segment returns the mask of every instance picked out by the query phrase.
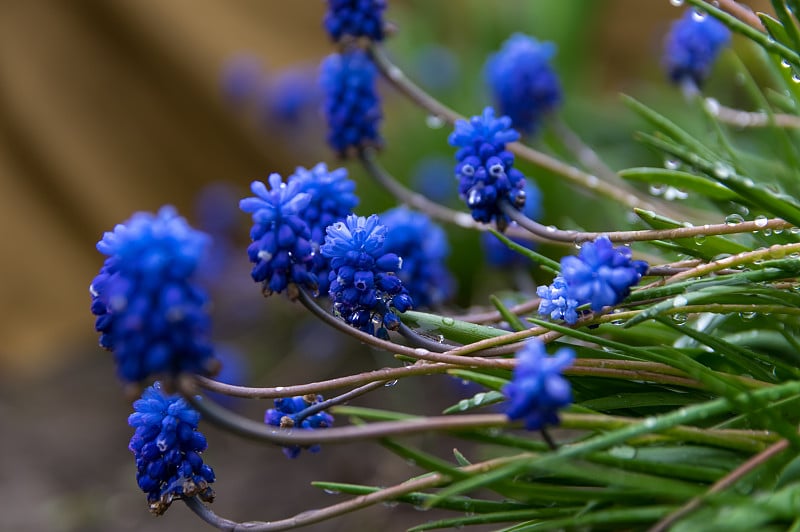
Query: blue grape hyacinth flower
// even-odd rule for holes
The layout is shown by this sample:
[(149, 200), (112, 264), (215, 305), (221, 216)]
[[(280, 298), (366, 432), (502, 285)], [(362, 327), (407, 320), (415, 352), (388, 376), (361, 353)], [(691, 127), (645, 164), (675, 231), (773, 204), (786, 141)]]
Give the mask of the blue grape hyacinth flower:
[[(309, 430), (325, 428), (333, 426), (334, 420), (333, 416), (323, 410), (301, 418), (299, 414), (311, 406), (323, 402), (323, 396), (311, 394), (307, 395), (275, 399), (274, 404), (275, 408), (266, 410), (264, 420), (267, 425), (285, 428), (297, 428)], [(315, 454), (320, 450), (320, 445), (303, 446), (292, 445), (283, 447), (284, 454), (289, 458), (293, 459), (297, 457), (304, 448)]]
[(381, 215), (381, 221), (388, 229), (385, 242), (384, 251), (395, 254), (403, 258), (403, 265), (398, 275), (418, 308), (439, 306), (451, 297), (456, 284), (445, 263), (450, 251), (446, 233), (441, 227), (424, 214), (416, 212), (403, 206), (389, 210)]
[(601, 236), (594, 241), (583, 244), (578, 256), (566, 256), (561, 259), (561, 274), (567, 286), (567, 297), (578, 301), (579, 306), (589, 302), (592, 311), (600, 311), (603, 307), (620, 303), (630, 292), (630, 288), (639, 282), (642, 276), (648, 270), (648, 263), (640, 260), (632, 260), (630, 249), (624, 246), (614, 247), (608, 236)]
[(136, 429), (129, 443), (129, 449), (134, 453), (137, 469), (137, 481), (140, 488), (146, 493), (151, 512), (157, 515), (163, 514), (174, 500), (197, 497), (206, 502), (213, 502), (214, 492), (210, 485), (216, 480), (213, 470), (203, 462), (201, 454), (207, 447), (206, 437), (196, 429), (201, 416), (180, 395), (166, 395), (158, 382), (145, 390), (140, 399), (134, 402), (134, 412), (128, 417), (128, 424)]
[(313, 253), (313, 248), (310, 241), (311, 233), (301, 214), (311, 200), (310, 194), (300, 192), (300, 185), (295, 181), (284, 182), (279, 174), (274, 173), (269, 176), (269, 190), (263, 182), (255, 181), (251, 184), (251, 189), (255, 196), (240, 200), (240, 210), (251, 214), (254, 224), (250, 233), (252, 242), (248, 248), (249, 259), (254, 265), (251, 274), (254, 281), (263, 283), (264, 294), (269, 295), (274, 292), (280, 293), (292, 283), (316, 290), (317, 282), (315, 275), (311, 272)]
[(328, 295), (329, 286), (330, 261), (318, 251), (324, 241), (326, 228), (336, 222), (343, 221), (359, 203), (359, 198), (354, 192), (356, 184), (349, 178), (346, 168), (329, 169), (324, 163), (320, 163), (309, 170), (299, 166), (289, 178), (289, 182), (296, 182), (299, 192), (309, 194), (310, 200), (301, 215), (310, 228), (310, 240), (314, 249), (311, 271), (317, 276), (319, 295)]
[(497, 119), (493, 108), (487, 106), (481, 115), (465, 120), (456, 120), (454, 132), (448, 137), (449, 145), (460, 148), (456, 154), (457, 164), (455, 170), (459, 185), (459, 193), (471, 210), (473, 218), (478, 222), (489, 223), (494, 220), (499, 231), (503, 231), (508, 225), (508, 217), (500, 211), (499, 201), (505, 200), (518, 210), (525, 205), (525, 179), (522, 173), (514, 167), (514, 155), (506, 149), (506, 144), (518, 140), (520, 134), (511, 127), (511, 119), (505, 115)]
[(554, 320), (562, 320), (571, 325), (577, 323), (580, 314), (576, 310), (579, 305), (578, 301), (570, 297), (567, 284), (563, 277), (557, 275), (550, 286), (541, 286), (537, 287), (537, 295), (540, 299), (540, 303), (538, 309), (538, 313), (549, 317)]
[(370, 334), (388, 339), (388, 330), (395, 330), (401, 325), (396, 313), (412, 309), (413, 301), (396, 272), (400, 269), (403, 260), (395, 254), (383, 251), (387, 230), (375, 214), (365, 218), (352, 214), (343, 222), (338, 222), (328, 227), (325, 242), (321, 248), (322, 254), (330, 259), (331, 271), (329, 275), (330, 283), (329, 294), (333, 302), (334, 312), (350, 325)]
[(484, 76), (499, 111), (511, 118), (513, 127), (526, 134), (532, 134), (538, 129), (545, 115), (551, 112), (562, 102), (562, 91), (559, 79), (549, 62), (556, 52), (554, 43), (545, 42), (541, 43), (527, 35), (516, 33), (504, 42), (500, 50), (489, 57), (485, 67)]
[(327, 142), (340, 157), (345, 157), (350, 150), (373, 146), (380, 146), (382, 142), (378, 129), (382, 116), (380, 101), (376, 86), (377, 69), (366, 53), (362, 49), (350, 47), (341, 53), (328, 56), (321, 64), (320, 83), (324, 96), (323, 108), (328, 126)]
[(548, 356), (542, 342), (536, 339), (530, 339), (516, 355), (517, 365), (513, 372), (512, 379), (502, 390), (507, 399), (506, 415), (512, 420), (524, 420), (524, 427), (529, 430), (539, 430), (546, 426), (559, 424), (558, 410), (569, 405), (573, 401), (570, 383), (563, 376), (563, 371), (572, 364), (575, 358), (575, 352), (568, 348), (559, 349), (554, 356)]
[(165, 206), (156, 214), (140, 212), (105, 234), (97, 244), (97, 249), (108, 257), (90, 286), (92, 313), (97, 316), (95, 326), (100, 334), (100, 345), (113, 352), (119, 377), (126, 382), (137, 382), (156, 374), (171, 376), (184, 372), (212, 374), (217, 366), (210, 341), (211, 322), (208, 313), (208, 296), (195, 279), (198, 267), (211, 240), (205, 233), (195, 230), (171, 206)]
[(324, 27), (334, 42), (338, 42), (345, 37), (357, 38), (365, 37), (375, 41), (382, 41), (384, 37), (384, 29), (383, 12), (386, 7), (386, 0), (327, 0), (328, 8), (323, 23)]
[(731, 41), (731, 31), (721, 22), (713, 17), (694, 9), (687, 9), (681, 18), (673, 23), (665, 39), (663, 64), (671, 81), (675, 83), (693, 82), (697, 87), (701, 86), (708, 76), (713, 65), (722, 49), (729, 45)]

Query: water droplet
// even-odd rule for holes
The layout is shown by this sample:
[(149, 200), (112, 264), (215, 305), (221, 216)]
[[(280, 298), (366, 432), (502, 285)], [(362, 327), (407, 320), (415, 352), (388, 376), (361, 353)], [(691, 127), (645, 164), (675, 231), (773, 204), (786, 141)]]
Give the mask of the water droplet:
[(670, 4), (673, 6), (678, 7), (682, 6), (684, 2), (684, 0), (670, 0)]
[(688, 193), (675, 187), (670, 186), (665, 189), (663, 196), (668, 201), (678, 200), (682, 200), (688, 198)]
[(654, 196), (659, 196), (663, 193), (666, 188), (664, 185), (650, 185), (649, 189), (648, 189), (650, 194)]
[(767, 228), (762, 231), (762, 235), (766, 236), (767, 237), (772, 236), (773, 231), (772, 230), (772, 229)]
[(702, 246), (706, 239), (706, 235), (699, 234), (701, 235), (695, 235), (694, 240), (695, 244), (699, 246)]
[(621, 445), (609, 449), (609, 454), (615, 457), (619, 458), (628, 459), (632, 459), (636, 457), (637, 453), (637, 449), (634, 447), (626, 445)]
[(671, 170), (675, 170), (679, 168), (681, 163), (679, 162), (681, 161), (673, 160), (665, 160), (664, 165), (665, 168)]
[(398, 501), (385, 501), (381, 503), (384, 506), (390, 508), (396, 507), (399, 503)]
[(671, 318), (674, 323), (678, 325), (682, 325), (686, 323), (688, 320), (688, 316), (682, 313), (672, 314)]
[(678, 308), (686, 306), (688, 302), (688, 300), (685, 296), (681, 295), (677, 295), (673, 300), (673, 306), (674, 308)]
[(442, 324), (446, 326), (451, 326), (455, 324), (455, 322), (454, 318), (450, 317), (443, 317), (442, 320)]
[[(705, 98), (704, 104), (707, 111), (714, 116), (718, 116), (720, 109), (720, 105), (718, 101), (714, 98)], [(693, 15), (695, 16), (698, 14), (696, 13)]]
[(424, 348), (415, 348), (414, 351), (417, 355), (424, 356), (430, 355), (431, 353), (430, 351)]
[(386, 387), (392, 387), (396, 385), (398, 381), (399, 380), (396, 379), (388, 381), (383, 385)]
[(473, 403), (477, 406), (482, 404), (486, 397), (486, 394), (483, 392), (481, 392), (474, 395), (473, 399)]
[(789, 68), (791, 66), (790, 62), (787, 59), (783, 58), (780, 63), (781, 67), (785, 68)]
[(791, 76), (791, 78), (792, 82), (796, 83), (800, 83), (800, 76), (796, 73)]
[(725, 223), (732, 226), (744, 222), (744, 218), (740, 214), (734, 213), (729, 215), (725, 217)]
[(441, 117), (436, 115), (428, 115), (425, 119), (426, 126), (432, 129), (438, 129), (442, 128), (445, 124), (445, 120)]
[(546, 227), (546, 231), (550, 233), (554, 233), (556, 231), (556, 227), (552, 225), (550, 225)]
[(693, 11), (692, 16), (693, 20), (697, 22), (702, 22), (706, 17), (706, 13), (698, 10), (694, 10), (696, 11)]
[(326, 488), (325, 489), (324, 487), (323, 492), (329, 495), (336, 495), (342, 493), (338, 490)]
[(739, 315), (742, 320), (748, 321), (753, 319), (757, 316), (757, 312), (743, 312), (739, 313)]
[(599, 179), (594, 175), (589, 175), (586, 179), (586, 185), (590, 188), (595, 188), (597, 187), (599, 183)]
[(644, 425), (646, 428), (651, 429), (655, 428), (657, 424), (657, 419), (653, 417), (648, 417), (643, 421)]
[(714, 166), (714, 175), (718, 178), (723, 180), (728, 178), (734, 173), (733, 169), (729, 166), (721, 162), (717, 162)]
[(763, 228), (764, 226), (765, 228), (768, 223), (768, 219), (763, 215), (758, 215), (754, 220), (754, 224), (758, 227)]

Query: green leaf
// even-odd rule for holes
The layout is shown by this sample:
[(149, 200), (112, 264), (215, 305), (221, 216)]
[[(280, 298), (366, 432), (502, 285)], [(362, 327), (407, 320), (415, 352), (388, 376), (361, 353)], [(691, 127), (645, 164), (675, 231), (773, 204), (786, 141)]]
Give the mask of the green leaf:
[(625, 179), (652, 184), (672, 186), (676, 188), (694, 192), (711, 199), (727, 201), (732, 201), (738, 198), (737, 194), (726, 187), (712, 180), (686, 172), (661, 168), (638, 167), (620, 171), (619, 175)]
[(470, 370), (458, 369), (454, 369), (447, 372), (450, 375), (479, 384), (492, 390), (500, 391), (508, 382), (508, 379), (498, 377), (481, 372)]
[(559, 274), (560, 268), (560, 264), (553, 260), (532, 250), (513, 241), (503, 234), (491, 228), (487, 229), (491, 233), (508, 247), (512, 250), (517, 252), (528, 258), (535, 263), (539, 264), (541, 268), (555, 275)]
[(449, 317), (408, 310), (398, 315), (404, 323), (422, 332), (432, 335), (440, 334), (449, 340), (465, 344), (510, 334), (509, 331), (487, 326), (474, 324)]
[(494, 391), (490, 391), (488, 392), (478, 392), (471, 398), (459, 400), (458, 403), (444, 409), (443, 414), (451, 414), (463, 412), (490, 405), (495, 404), (504, 400), (504, 396), (502, 393)]

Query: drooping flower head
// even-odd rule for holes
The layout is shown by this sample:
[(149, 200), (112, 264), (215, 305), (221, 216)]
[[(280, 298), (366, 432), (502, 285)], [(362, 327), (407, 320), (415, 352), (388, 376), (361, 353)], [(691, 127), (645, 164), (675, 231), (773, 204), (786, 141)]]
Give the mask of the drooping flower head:
[[(483, 231), (480, 236), (484, 258), (491, 267), (502, 269), (529, 265), (530, 261), (526, 256), (510, 248), (492, 233)], [(532, 181), (526, 180), (524, 189), (526, 198), (523, 213), (532, 220), (539, 220), (541, 216), (541, 194), (538, 188)], [(512, 237), (511, 240), (520, 245), (530, 249), (532, 245), (530, 241)], [(517, 224), (511, 222), (511, 227)]]
[(255, 181), (251, 184), (251, 189), (255, 196), (240, 200), (240, 209), (251, 214), (254, 224), (249, 235), (253, 241), (248, 248), (248, 256), (255, 265), (252, 270), (251, 275), (254, 281), (263, 283), (265, 296), (275, 292), (280, 293), (292, 282), (316, 291), (316, 278), (311, 271), (311, 265), (313, 250), (310, 240), (310, 229), (300, 213), (308, 206), (311, 198), (309, 194), (300, 192), (298, 182), (284, 183), (280, 175), (274, 173), (269, 176), (269, 190), (263, 182)]
[(455, 169), (459, 184), (459, 193), (472, 211), (473, 218), (477, 221), (488, 223), (494, 220), (501, 231), (508, 225), (508, 218), (500, 211), (499, 202), (505, 200), (518, 209), (525, 205), (525, 179), (522, 173), (513, 167), (514, 155), (506, 149), (506, 143), (516, 141), (519, 137), (519, 133), (511, 128), (511, 119), (505, 115), (496, 119), (494, 110), (487, 106), (481, 115), (473, 117), (469, 120), (456, 120), (454, 132), (448, 137), (449, 145), (460, 148), (456, 154), (457, 165)]
[[(308, 408), (323, 401), (322, 395), (309, 395), (274, 399), (275, 408), (266, 410), (264, 420), (266, 424), (283, 428), (296, 428), (309, 430), (325, 428), (333, 426), (334, 420), (333, 416), (323, 410), (307, 416), (300, 417), (302, 412)], [(293, 459), (297, 457), (303, 448), (315, 453), (320, 450), (320, 445), (305, 446), (292, 445), (283, 447), (283, 451), (286, 456)]]
[(329, 275), (330, 285), (329, 294), (333, 302), (334, 312), (351, 325), (370, 334), (388, 338), (388, 330), (395, 330), (400, 323), (395, 311), (404, 312), (412, 307), (413, 301), (396, 272), (400, 269), (402, 261), (396, 254), (383, 252), (387, 229), (374, 214), (367, 218), (351, 215), (343, 222), (338, 222), (328, 227), (325, 242), (321, 249), (322, 254), (330, 259), (331, 271)]
[(561, 274), (567, 286), (566, 298), (576, 300), (580, 306), (588, 302), (592, 311), (598, 311), (606, 306), (618, 304), (630, 293), (630, 288), (639, 282), (648, 267), (647, 262), (631, 259), (631, 250), (623, 245), (615, 248), (607, 236), (601, 236), (594, 241), (583, 244), (578, 256), (566, 256), (561, 259)]
[(542, 342), (536, 339), (530, 339), (516, 355), (517, 365), (513, 372), (512, 380), (504, 387), (503, 392), (508, 401), (506, 414), (510, 420), (524, 419), (525, 428), (529, 430), (537, 430), (549, 425), (559, 424), (558, 410), (572, 403), (572, 395), (570, 383), (563, 377), (562, 372), (574, 362), (575, 354), (570, 348), (562, 348), (553, 356), (548, 356)]
[(355, 193), (355, 182), (349, 179), (346, 168), (338, 168), (329, 171), (325, 163), (320, 163), (309, 170), (299, 166), (293, 175), (289, 177), (289, 182), (296, 182), (299, 192), (309, 194), (310, 201), (303, 211), (302, 216), (304, 220), (309, 226), (311, 233), (310, 240), (315, 251), (312, 263), (312, 271), (317, 277), (320, 294), (327, 295), (329, 288), (328, 275), (330, 271), (329, 260), (317, 251), (325, 239), (325, 232), (326, 228), (336, 222), (343, 221), (354, 209), (358, 205), (359, 200)]
[(731, 38), (731, 31), (721, 22), (715, 18), (694, 9), (687, 9), (681, 18), (673, 23), (666, 37), (663, 60), (663, 64), (671, 81), (675, 83), (691, 81), (699, 88), (708, 76), (715, 61), (721, 50), (730, 44)]
[(327, 141), (333, 150), (343, 157), (351, 150), (369, 146), (379, 146), (382, 142), (378, 129), (382, 114), (379, 97), (376, 86), (377, 69), (365, 52), (359, 48), (348, 47), (343, 53), (330, 55), (321, 63), (320, 82), (324, 95), (324, 112), (328, 125)]
[(556, 51), (555, 44), (548, 42), (539, 43), (536, 39), (523, 34), (517, 33), (506, 40), (500, 50), (489, 57), (485, 69), (484, 75), (498, 109), (501, 113), (510, 117), (513, 127), (526, 134), (532, 134), (537, 130), (544, 116), (555, 109), (561, 103), (562, 91), (558, 77), (549, 63)]
[(562, 320), (571, 325), (577, 323), (579, 315), (576, 309), (579, 305), (578, 301), (569, 296), (567, 283), (562, 276), (556, 276), (550, 286), (545, 285), (537, 287), (537, 295), (540, 299), (540, 303), (538, 309), (538, 313), (549, 317), (554, 320)]
[(451, 296), (454, 288), (454, 280), (447, 268), (445, 262), (450, 251), (446, 233), (426, 215), (403, 207), (398, 207), (381, 214), (381, 221), (388, 229), (384, 248), (385, 252), (393, 253), (403, 258), (403, 267), (397, 273), (418, 308), (430, 307), (442, 304)]
[(333, 41), (337, 42), (346, 36), (354, 38), (365, 37), (375, 41), (382, 41), (384, 36), (384, 29), (383, 12), (386, 7), (386, 0), (328, 0), (328, 8), (324, 20), (324, 26)]
[(95, 327), (101, 333), (99, 345), (114, 352), (119, 378), (129, 382), (138, 382), (154, 374), (176, 375), (181, 372), (205, 374), (213, 372), (215, 365), (210, 339), (210, 324), (207, 295), (193, 279), (210, 240), (206, 234), (191, 228), (184, 218), (178, 216), (174, 208), (166, 206), (155, 215), (143, 212), (135, 213), (126, 223), (117, 225), (112, 232), (106, 232), (96, 246), (99, 251), (108, 256), (90, 287), (92, 298), (91, 311), (97, 316)]
[(210, 485), (216, 479), (213, 470), (204, 463), (200, 455), (207, 447), (207, 441), (203, 434), (196, 429), (201, 416), (180, 395), (167, 395), (163, 391), (158, 381), (145, 390), (140, 399), (134, 402), (134, 413), (128, 417), (128, 424), (136, 430), (129, 443), (129, 449), (134, 453), (137, 469), (137, 481), (140, 488), (146, 493), (151, 512), (162, 515), (174, 500), (195, 497), (207, 502), (213, 502), (214, 493)]

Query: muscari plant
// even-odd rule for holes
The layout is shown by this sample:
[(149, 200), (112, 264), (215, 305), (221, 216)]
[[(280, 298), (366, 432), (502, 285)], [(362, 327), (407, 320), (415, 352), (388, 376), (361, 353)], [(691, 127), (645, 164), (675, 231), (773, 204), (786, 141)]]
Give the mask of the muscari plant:
[[(209, 239), (167, 206), (155, 214), (139, 213), (104, 236), (96, 248), (108, 257), (90, 288), (101, 346), (113, 352), (121, 381), (147, 387), (129, 419), (138, 481), (154, 514), (161, 514), (178, 499), (210, 525), (224, 530), (281, 530), (321, 522), (375, 503), (398, 502), (452, 511), (451, 517), (422, 522), (413, 531), (483, 524), (510, 531), (579, 529), (674, 530), (800, 530), (798, 404), (800, 397), (800, 202), (800, 143), (794, 131), (800, 124), (800, 2), (773, 0), (774, 14), (748, 12), (734, 2), (671, 1), (682, 9), (665, 38), (665, 80), (682, 88), (685, 104), (704, 120), (700, 134), (627, 95), (623, 101), (644, 122), (634, 138), (667, 160), (664, 166), (611, 169), (554, 116), (566, 98), (550, 63), (557, 46), (517, 33), (489, 57), (484, 71), (495, 105), (458, 114), (414, 84), (388, 56), (384, 0), (329, 0), (324, 26), (338, 50), (322, 62), (321, 77), (329, 144), (336, 155), (358, 161), (360, 170), (404, 204), (384, 214), (354, 213), (359, 201), (346, 170), (319, 164), (252, 184), (253, 195), (239, 205), (253, 219), (249, 251), (253, 280), (271, 297), (287, 296), (327, 324), (383, 353), (385, 368), (318, 381), (309, 369), (310, 384), (244, 388), (213, 380), (219, 361), (210, 342), (209, 299), (196, 279)], [(201, 420), (277, 447), (298, 460), (329, 445), (369, 439), (422, 468), (425, 473), (388, 488), (318, 481), (316, 487), (354, 496), (295, 516), (239, 524), (212, 511), (214, 473), (201, 455), (208, 445), (197, 424)], [(381, 110), (379, 75), (430, 115), (452, 125), (453, 171), (465, 209), (457, 210), (407, 189), (379, 161)], [(439, 224), (489, 233), (529, 260), (539, 287), (510, 306), (491, 296), (492, 308), (464, 312), (446, 304), (454, 285), (446, 270), (447, 241)], [(526, 215), (527, 188), (544, 178), (555, 178), (630, 215), (627, 227), (547, 226)], [(344, 405), (390, 382), (445, 373), (481, 388), (435, 417)], [(732, 52), (724, 52), (754, 101), (755, 112), (726, 107), (701, 92), (715, 62), (734, 32), (772, 78), (763, 90)], [(492, 449), (438, 456), (399, 440), (421, 432), (448, 434)], [(210, 392), (266, 401), (263, 420), (245, 417), (214, 401)], [(557, 156), (518, 141), (550, 129), (577, 153)], [(646, 186), (674, 189), (690, 197), (689, 205), (667, 203)], [(761, 135), (781, 156), (765, 155)]]

